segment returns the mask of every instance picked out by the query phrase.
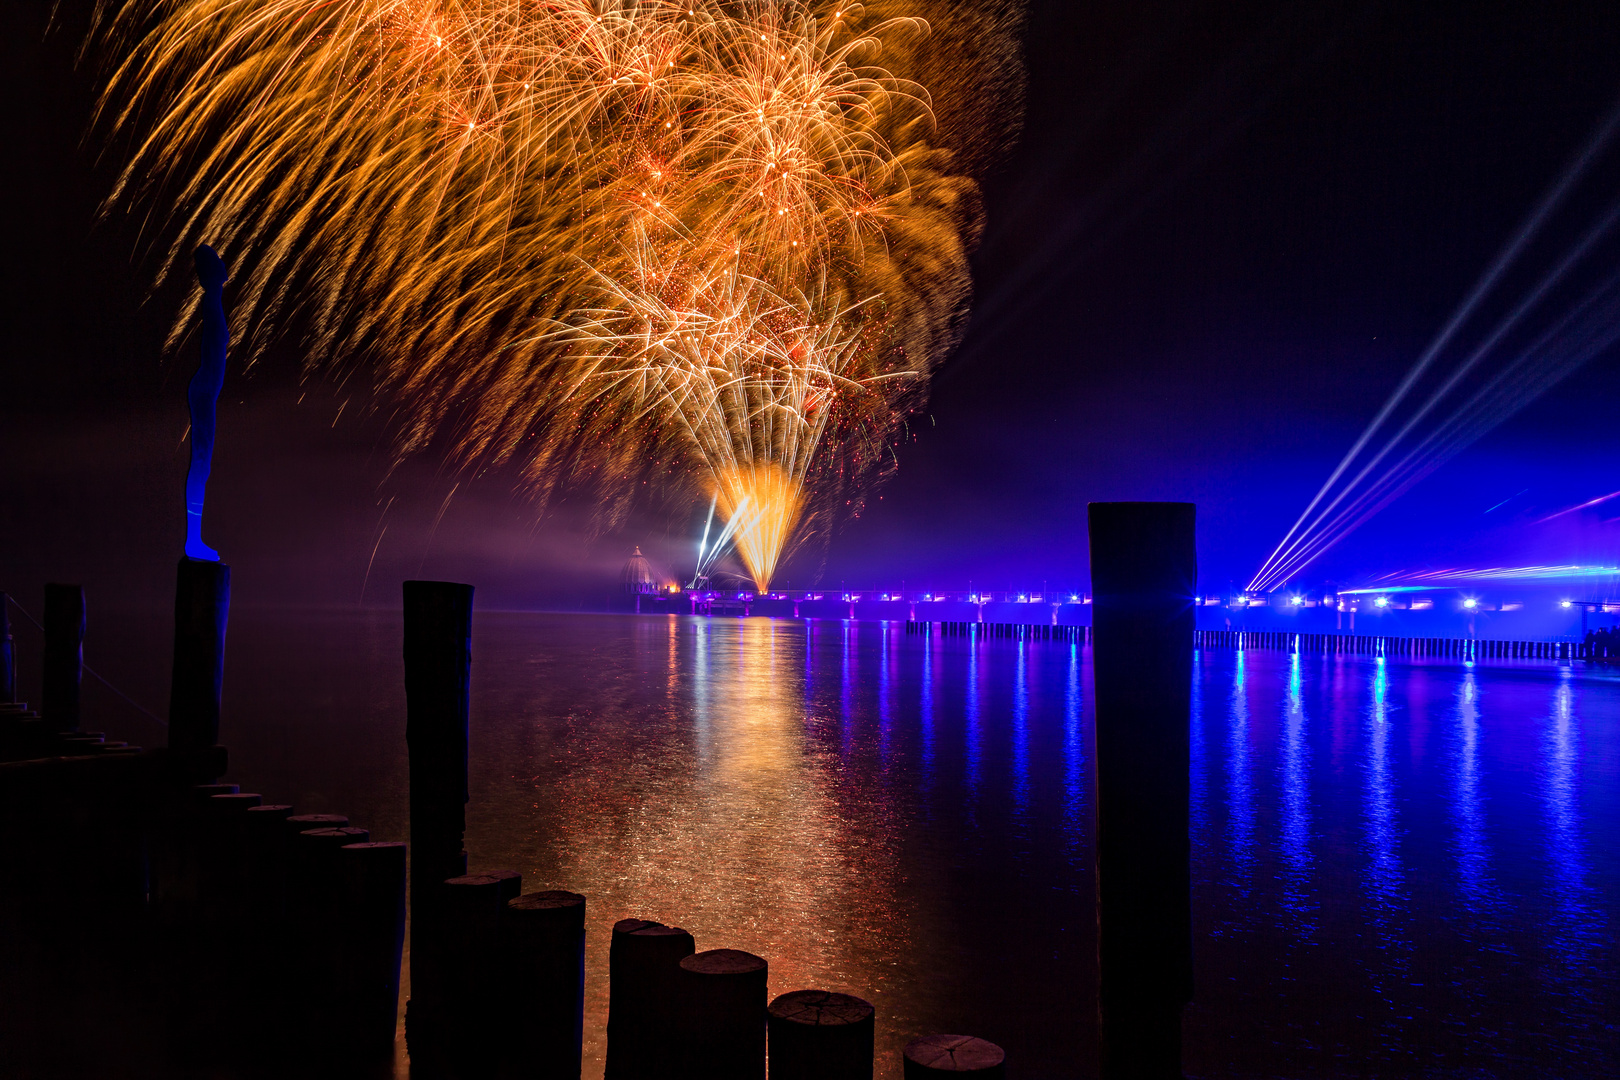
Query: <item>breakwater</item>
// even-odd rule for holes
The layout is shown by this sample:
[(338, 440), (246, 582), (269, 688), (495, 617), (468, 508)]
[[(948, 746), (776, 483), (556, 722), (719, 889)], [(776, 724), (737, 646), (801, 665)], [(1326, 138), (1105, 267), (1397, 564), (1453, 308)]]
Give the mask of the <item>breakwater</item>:
[[(39, 712), (16, 700), (11, 651), (0, 656), (0, 881), (0, 1073), (34, 1076), (392, 1076), (394, 1068), (404, 945), (411, 938), (405, 1033), (413, 1076), (579, 1078), (584, 1025), (586, 896), (563, 889), (526, 890), (518, 871), (470, 865), (464, 846), (472, 587), (442, 582), (406, 583), (404, 641), (411, 859), (403, 842), (377, 842), (345, 814), (309, 814), (224, 781), (228, 753), (217, 741), (229, 569), (182, 564), (175, 672), (168, 747), (141, 749), (82, 729), (79, 702), (86, 620), (83, 591), (74, 585), (48, 588), (39, 658), (46, 699)], [(632, 917), (613, 923), (609, 961), (608, 1076), (751, 1080), (772, 1076), (870, 1080), (874, 1065), (874, 1007), (855, 995), (805, 988), (767, 999), (767, 958), (736, 949), (703, 947), (681, 928)], [(906, 1077), (954, 1074), (966, 1060), (987, 1077), (1001, 1076), (1002, 1050), (984, 1039), (924, 1034), (901, 1051)]]

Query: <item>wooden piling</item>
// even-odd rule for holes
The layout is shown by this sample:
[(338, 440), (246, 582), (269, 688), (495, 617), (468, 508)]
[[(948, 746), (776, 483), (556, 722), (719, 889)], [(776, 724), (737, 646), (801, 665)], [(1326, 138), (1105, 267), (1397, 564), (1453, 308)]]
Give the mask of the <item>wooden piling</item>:
[(1103, 1080), (1180, 1080), (1180, 1012), (1192, 995), (1189, 817), (1191, 651), (1196, 585), (1195, 507), (1187, 503), (1093, 503), (1088, 507), (1095, 638), (1094, 647), (1099, 1003), (1102, 1043), (1100, 1070)]
[(181, 557), (177, 571), (174, 643), (169, 720), (168, 743), (171, 753), (196, 761), (199, 775), (208, 771), (206, 752), (218, 743), (225, 643), (230, 595), (230, 569), (227, 564)]
[(931, 1080), (935, 1078), (969, 1075), (988, 1080), (1001, 1080), (1005, 1075), (1005, 1054), (999, 1046), (979, 1038), (959, 1035), (940, 1034), (921, 1037), (908, 1043), (903, 1052), (903, 1074), (906, 1080)]
[(436, 982), (424, 996), (422, 1021), (413, 1019), (413, 1059), (420, 1044), (439, 1068), (479, 1076), (490, 1074), (498, 1057), (498, 1009), (504, 965), (500, 950), (500, 927), (506, 900), (516, 894), (515, 875), (506, 872), (459, 875), (443, 882), (435, 904), (439, 922), (434, 961)]
[(82, 648), (86, 625), (84, 592), (80, 585), (49, 583), (45, 585), (43, 669), (41, 713), (49, 730), (72, 731), (78, 728), (81, 714)]
[(682, 929), (643, 919), (622, 919), (614, 925), (610, 948), (610, 992), (605, 1080), (634, 1080), (671, 1071), (669, 1051), (674, 1042), (674, 1007), (678, 993), (679, 962), (695, 953), (693, 935)]
[(818, 990), (802, 990), (779, 995), (767, 1008), (770, 1080), (872, 1080), (874, 1068), (875, 1009), (866, 1000), (850, 995)]
[(686, 1080), (766, 1080), (766, 1025), (768, 962), (763, 958), (740, 950), (716, 949), (690, 955), (680, 961), (677, 983), (680, 1018), (678, 1039)]
[(577, 1080), (581, 1076), (585, 963), (585, 896), (568, 891), (552, 890), (525, 894), (507, 901), (501, 932), (506, 968), (504, 982), (505, 1043), (501, 1076), (520, 1080)]
[[(438, 965), (441, 954), (438, 906), (445, 881), (466, 874), (466, 857), (463, 847), (467, 793), (467, 746), (471, 621), (474, 590), (471, 585), (429, 581), (406, 581), (403, 586), (406, 729), (409, 763), (411, 949), (413, 998), (421, 997), (424, 1003), (445, 1000)], [(435, 1022), (418, 1011), (408, 1014), (408, 1026), (424, 1020), (431, 1027)]]
[(15, 652), (9, 613), (10, 604), (9, 597), (5, 592), (0, 592), (0, 706), (16, 704)]
[(311, 963), (318, 968), (326, 967), (329, 942), (324, 939), (339, 918), (345, 889), (339, 852), (344, 846), (369, 842), (369, 832), (361, 828), (341, 826), (300, 831), (293, 839), (289, 850), (287, 912), (296, 937), (306, 943)]
[(344, 918), (350, 929), (344, 940), (340, 977), (345, 1013), (352, 1033), (345, 1055), (352, 1059), (385, 1061), (391, 1057), (395, 1041), (402, 955), (406, 920), (406, 844), (368, 841), (342, 846), (339, 857), (346, 892)]
[[(293, 839), (289, 853), (286, 936), (286, 977), (283, 987), (284, 1024), (292, 1060), (289, 1074), (319, 1072), (339, 1057), (352, 1023), (344, 993), (345, 958), (352, 945), (353, 928), (344, 917), (347, 897), (342, 850), (347, 845), (368, 842), (369, 834), (364, 828), (338, 827), (300, 831)], [(333, 1025), (332, 1020), (342, 1017), (341, 1024)]]
[(233, 927), (239, 918), (238, 909), (243, 896), (242, 881), (246, 851), (244, 842), (247, 825), (247, 811), (262, 804), (260, 794), (231, 791), (212, 795), (202, 801), (203, 816), (197, 827), (199, 875), (199, 897), (204, 915), (210, 922), (222, 927)]
[(290, 985), (292, 973), (289, 954), (292, 949), (287, 906), (290, 847), (301, 828), (287, 824), (294, 808), (286, 804), (262, 804), (243, 811), (241, 882), (244, 923), (252, 928), (245, 941), (242, 960), (243, 1014), (243, 1044), (256, 1050), (282, 1046), (286, 1040), (285, 1024), (289, 1000), (297, 989)]

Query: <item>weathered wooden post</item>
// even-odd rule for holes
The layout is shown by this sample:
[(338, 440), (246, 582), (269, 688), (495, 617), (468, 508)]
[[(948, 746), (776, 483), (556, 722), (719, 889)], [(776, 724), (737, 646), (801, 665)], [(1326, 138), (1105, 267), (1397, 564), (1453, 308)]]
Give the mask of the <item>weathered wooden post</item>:
[(688, 956), (680, 961), (677, 985), (681, 1024), (677, 1034), (685, 1069), (679, 1074), (689, 1080), (766, 1080), (766, 1024), (768, 965), (766, 959), (741, 950), (715, 949)]
[(502, 932), (506, 957), (505, 1002), (507, 1036), (502, 1075), (530, 1080), (578, 1080), (581, 1074), (585, 964), (585, 897), (572, 892), (553, 890), (524, 894), (507, 902)]
[(204, 795), (216, 788), (235, 789), (237, 785), (199, 785), (194, 791), (191, 857), (197, 877), (195, 914), (176, 930), (192, 939), (188, 988), (193, 1002), (185, 1021), (192, 1052), (202, 1061), (217, 1061), (231, 1057), (251, 1030), (253, 1019), (251, 995), (244, 980), (252, 937), (261, 930), (248, 919), (243, 880), (248, 811), (263, 803), (260, 794), (229, 790)]
[(870, 1003), (851, 995), (815, 990), (801, 990), (780, 995), (767, 1006), (770, 1080), (872, 1080), (874, 1061), (875, 1010)]
[(407, 1032), (433, 1027), (433, 1013), (443, 1001), (440, 910), (443, 882), (466, 873), (466, 855), (463, 849), (467, 795), (467, 755), (471, 620), (474, 589), (470, 584), (410, 580), (404, 583), (404, 656), (410, 786), (410, 870), (412, 1006), (408, 1006)]
[(1088, 513), (1093, 600), (1097, 801), (1096, 857), (1102, 1078), (1106, 1080), (1181, 1078), (1181, 1011), (1192, 995), (1189, 811), (1191, 663), (1196, 583), (1195, 507), (1188, 503), (1091, 503)]
[(244, 922), (253, 928), (245, 937), (242, 976), (243, 1010), (242, 1047), (247, 1054), (260, 1054), (286, 1043), (287, 1005), (292, 994), (290, 954), (293, 944), (287, 915), (292, 842), (300, 830), (287, 824), (294, 808), (287, 804), (261, 804), (242, 811), (242, 897)]
[(650, 1075), (668, 1075), (674, 1040), (674, 1017), (680, 961), (695, 952), (693, 935), (682, 929), (643, 919), (622, 919), (614, 925), (610, 947), (610, 994), (605, 1080), (637, 1080)]
[(44, 618), (43, 678), (41, 712), (49, 728), (56, 731), (77, 730), (80, 718), (82, 671), (82, 647), (86, 623), (84, 593), (80, 585), (49, 583), (45, 585)]
[(350, 1022), (350, 1056), (365, 1061), (389, 1060), (394, 1048), (406, 914), (406, 844), (395, 842), (364, 842), (341, 847), (340, 854), (347, 892), (347, 920), (351, 926), (342, 963), (342, 1007)]
[(287, 1024), (285, 1041), (292, 1054), (293, 1069), (306, 1074), (316, 1072), (340, 1057), (354, 1026), (343, 980), (347, 955), (353, 944), (354, 927), (346, 917), (348, 899), (343, 847), (370, 842), (367, 829), (344, 826), (301, 831), (293, 838), (289, 849), (287, 967), (284, 1005)]
[(0, 706), (16, 704), (15, 654), (9, 615), (10, 598), (5, 592), (0, 592)]
[[(422, 1021), (413, 1021), (412, 1060), (427, 1062), (442, 1071), (471, 1076), (491, 1076), (499, 1057), (497, 1012), (504, 969), (500, 955), (500, 927), (506, 903), (520, 893), (520, 878), (515, 873), (498, 872), (461, 875), (443, 882), (437, 898), (438, 933), (436, 939), (435, 975), (438, 983)], [(423, 1020), (432, 1027), (421, 1028)]]
[(230, 597), (230, 567), (225, 563), (182, 557), (178, 563), (168, 742), (171, 753), (185, 760), (179, 766), (194, 779), (214, 778), (222, 763), (208, 752), (218, 743), (225, 643)]

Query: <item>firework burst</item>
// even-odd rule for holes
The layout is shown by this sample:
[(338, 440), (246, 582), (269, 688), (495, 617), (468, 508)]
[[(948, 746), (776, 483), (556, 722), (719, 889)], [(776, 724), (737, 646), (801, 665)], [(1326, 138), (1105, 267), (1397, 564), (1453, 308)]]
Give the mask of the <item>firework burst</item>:
[[(206, 237), (241, 267), (234, 305), (255, 356), (285, 327), (301, 327), (312, 369), (365, 364), (396, 401), (401, 453), (441, 442), (475, 468), (514, 461), (542, 499), (588, 488), (597, 495), (603, 528), (617, 524), (653, 473), (666, 489), (709, 494), (737, 525), (738, 547), (762, 590), (789, 541), (859, 501), (905, 415), (924, 398), (929, 372), (957, 333), (968, 290), (966, 256), (977, 231), (977, 185), (957, 158), (984, 107), (940, 111), (918, 78), (941, 69), (923, 0), (911, 6), (772, 1), (557, 0), (139, 0), (107, 10), (101, 25), (116, 47), (100, 119), (129, 142), (129, 162), (109, 206), (154, 202), (172, 210), (170, 265)], [(961, 17), (951, 102), (995, 95), (1016, 20), (997, 4)]]

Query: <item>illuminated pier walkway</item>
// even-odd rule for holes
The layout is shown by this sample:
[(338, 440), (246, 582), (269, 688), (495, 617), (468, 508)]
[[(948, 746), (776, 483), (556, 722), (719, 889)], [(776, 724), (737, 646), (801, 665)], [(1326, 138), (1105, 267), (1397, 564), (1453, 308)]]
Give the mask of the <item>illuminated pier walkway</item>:
[[(1441, 641), (1506, 641), (1527, 656), (1540, 655), (1533, 647), (1543, 643), (1581, 644), (1589, 631), (1620, 626), (1620, 598), (1578, 598), (1556, 587), (1512, 590), (1431, 589), (1422, 594), (1357, 590), (1308, 594), (1289, 590), (1260, 596), (1240, 592), (1192, 597), (1200, 632), (1246, 633), (1251, 641), (1300, 638), (1318, 642), (1339, 639), (1418, 643)], [(965, 625), (1083, 627), (1091, 624), (1091, 595), (1081, 590), (1010, 591), (1004, 590), (937, 591), (917, 588), (770, 590), (702, 588), (684, 590), (672, 587), (635, 596), (634, 609), (642, 613), (906, 622), (951, 627)], [(1463, 645), (1450, 652), (1435, 655), (1462, 655)], [(1326, 643), (1305, 648), (1331, 650)]]

